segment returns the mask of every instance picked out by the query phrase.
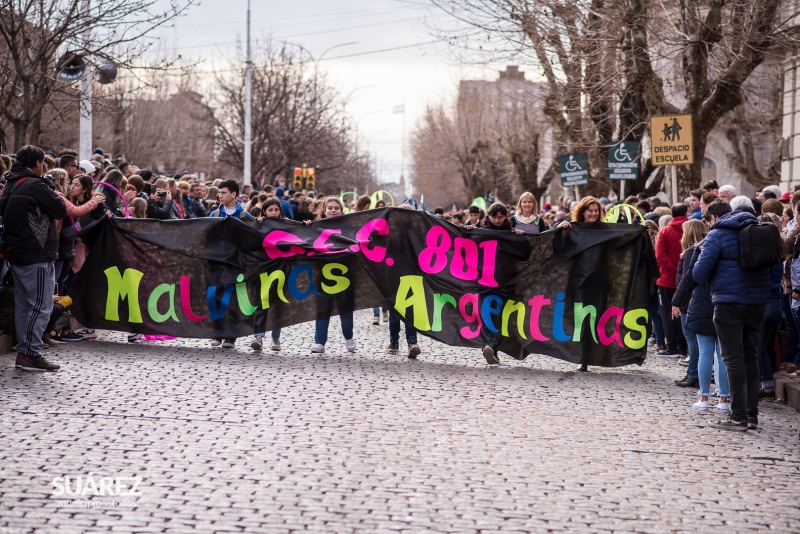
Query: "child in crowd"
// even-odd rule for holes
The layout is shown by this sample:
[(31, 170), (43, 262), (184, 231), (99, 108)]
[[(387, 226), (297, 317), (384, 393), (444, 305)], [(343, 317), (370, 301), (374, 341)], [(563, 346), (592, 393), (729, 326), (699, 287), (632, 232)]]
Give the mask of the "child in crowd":
[[(256, 332), (253, 340), (251, 344), (252, 349), (258, 351), (262, 350), (265, 335), (264, 326), (266, 317), (263, 309), (259, 308), (255, 314), (255, 322)], [(280, 219), (282, 218), (281, 206), (279, 200), (275, 197), (270, 197), (263, 202), (260, 209), (263, 210), (263, 217), (259, 217), (259, 223), (265, 218)], [(274, 351), (280, 351), (280, 328), (274, 328), (271, 333), (271, 342), (270, 349)]]
[[(321, 319), (317, 319), (315, 326), (315, 342), (311, 350), (312, 353), (324, 353), (326, 344), (328, 337), (328, 331), (330, 320), (329, 315)], [(353, 336), (353, 311), (340, 313), (340, 318), (342, 331), (345, 341), (345, 347), (350, 352), (356, 352), (356, 342)], [(318, 219), (324, 219), (336, 217), (342, 215), (343, 211), (343, 207), (339, 198), (330, 196), (321, 203)], [(309, 226), (312, 222), (308, 220), (303, 222)]]

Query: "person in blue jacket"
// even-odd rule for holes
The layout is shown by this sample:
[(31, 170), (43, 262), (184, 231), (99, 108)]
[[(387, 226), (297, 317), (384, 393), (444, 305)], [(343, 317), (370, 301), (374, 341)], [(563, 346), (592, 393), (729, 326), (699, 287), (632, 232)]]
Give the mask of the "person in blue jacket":
[(754, 215), (738, 210), (732, 210), (730, 205), (720, 200), (715, 200), (707, 207), (707, 216), (711, 223), (711, 230), (704, 240), (702, 250), (692, 271), (693, 279), (700, 284), (708, 283), (714, 307), (714, 323), (720, 343), (723, 360), (726, 364), (731, 397), (729, 418), (724, 420), (711, 420), (710, 425), (715, 428), (744, 431), (757, 428), (757, 424), (760, 378), (757, 357), (757, 346), (765, 315), (765, 307), (770, 299), (770, 276), (769, 269), (754, 271), (741, 268), (738, 234), (740, 230), (758, 222)]
[(289, 219), (294, 219), (294, 215), (290, 204), (284, 197), (284, 190), (282, 187), (278, 187), (275, 191), (275, 195), (280, 202), (282, 214), (283, 217)]

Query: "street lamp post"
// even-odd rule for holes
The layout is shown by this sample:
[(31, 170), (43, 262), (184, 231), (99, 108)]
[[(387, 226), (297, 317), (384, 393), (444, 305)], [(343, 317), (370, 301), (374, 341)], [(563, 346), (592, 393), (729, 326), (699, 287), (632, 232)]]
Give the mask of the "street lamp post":
[[(93, 130), (92, 121), (92, 88), (93, 72), (91, 67), (88, 64), (86, 70), (81, 80), (81, 95), (80, 112), (79, 135), (79, 156), (81, 160), (89, 160), (92, 154), (92, 134)], [(86, 22), (86, 28), (83, 33), (83, 40), (84, 50), (89, 50), (91, 38), (91, 25)], [(82, 5), (81, 9), (84, 19), (88, 20), (90, 12), (90, 0), (82, 0)]]
[(244, 168), (243, 185), (251, 185), (252, 176), (251, 167), (252, 163), (251, 116), (251, 67), (252, 63), (251, 58), (250, 25), (250, 0), (247, 1), (247, 25), (246, 36), (247, 40), (246, 49), (245, 93), (244, 156)]

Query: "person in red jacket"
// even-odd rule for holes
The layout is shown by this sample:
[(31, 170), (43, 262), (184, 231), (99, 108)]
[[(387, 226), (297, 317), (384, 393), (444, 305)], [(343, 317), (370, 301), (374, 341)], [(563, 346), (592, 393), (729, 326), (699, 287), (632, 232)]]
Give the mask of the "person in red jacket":
[(659, 266), (660, 276), (656, 282), (662, 321), (664, 325), (667, 347), (658, 351), (658, 355), (665, 356), (673, 356), (684, 355), (688, 352), (686, 340), (683, 335), (680, 320), (672, 317), (671, 303), (676, 287), (676, 281), (678, 265), (682, 251), (681, 242), (683, 235), (683, 223), (687, 221), (688, 206), (682, 203), (678, 203), (672, 206), (672, 220), (659, 233), (656, 246), (656, 257)]

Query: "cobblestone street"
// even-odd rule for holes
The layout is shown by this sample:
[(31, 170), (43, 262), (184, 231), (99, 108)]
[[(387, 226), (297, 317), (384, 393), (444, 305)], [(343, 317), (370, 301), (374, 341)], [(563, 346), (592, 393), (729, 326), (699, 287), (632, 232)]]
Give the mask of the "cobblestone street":
[[(519, 363), (506, 356), (499, 367), (489, 368), (478, 350), (449, 347), (421, 336), (422, 355), (416, 360), (386, 353), (388, 326), (371, 326), (371, 311), (356, 313), (357, 353), (346, 353), (337, 318), (332, 321), (327, 354), (310, 354), (314, 325), (309, 323), (283, 329), (281, 353), (251, 351), (248, 339), (239, 339), (234, 350), (209, 347), (207, 341), (179, 340), (128, 344), (123, 333), (102, 332), (97, 340), (78, 342), (47, 351), (46, 356), (63, 367), (59, 373), (30, 373), (13, 369), (14, 354), (3, 354), (0, 376), (0, 532), (320, 532), (800, 532), (800, 416), (781, 404), (762, 403), (758, 430), (744, 433), (716, 431), (705, 426), (714, 413), (694, 413), (695, 390), (673, 385), (686, 371), (672, 359), (651, 357), (644, 366), (574, 373), (577, 366), (539, 355)], [(140, 496), (109, 498), (133, 501), (133, 506), (72, 507), (58, 501), (95, 498), (54, 494), (54, 477), (92, 478), (138, 477)]]

